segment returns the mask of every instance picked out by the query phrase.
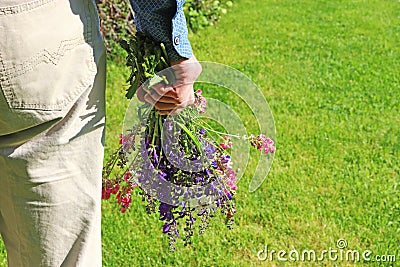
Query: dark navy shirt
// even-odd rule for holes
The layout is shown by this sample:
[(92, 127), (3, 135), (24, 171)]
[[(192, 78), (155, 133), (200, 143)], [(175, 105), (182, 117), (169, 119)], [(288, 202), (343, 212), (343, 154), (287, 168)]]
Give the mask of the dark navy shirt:
[(192, 49), (188, 37), (188, 31), (185, 18), (183, 11), (184, 0), (130, 0), (133, 9), (135, 13), (135, 22), (137, 30), (147, 34), (157, 41), (165, 44), (170, 61), (177, 61), (186, 58), (190, 58), (192, 55)]

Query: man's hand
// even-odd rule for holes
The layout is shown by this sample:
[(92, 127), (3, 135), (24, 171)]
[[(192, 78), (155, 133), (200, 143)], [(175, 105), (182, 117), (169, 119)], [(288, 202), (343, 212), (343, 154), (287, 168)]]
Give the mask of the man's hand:
[(194, 103), (194, 94), (193, 85), (203, 69), (193, 54), (192, 58), (170, 63), (174, 72), (176, 81), (172, 86), (168, 85), (158, 84), (152, 87), (148, 92), (144, 91), (142, 87), (140, 87), (137, 93), (138, 100), (144, 101), (143, 100), (154, 105), (160, 115), (177, 114), (186, 107)]

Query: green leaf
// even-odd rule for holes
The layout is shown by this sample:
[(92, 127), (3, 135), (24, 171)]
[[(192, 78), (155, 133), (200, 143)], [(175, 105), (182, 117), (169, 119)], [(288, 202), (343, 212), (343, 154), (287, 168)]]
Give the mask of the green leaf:
[(131, 99), (133, 97), (137, 90), (139, 84), (139, 80), (137, 76), (135, 78), (128, 89), (127, 88), (126, 98)]

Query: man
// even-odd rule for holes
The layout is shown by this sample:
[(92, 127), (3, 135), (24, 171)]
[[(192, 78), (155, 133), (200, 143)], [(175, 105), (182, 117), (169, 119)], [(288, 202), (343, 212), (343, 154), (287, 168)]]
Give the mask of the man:
[[(96, 7), (92, 0), (1, 0), (0, 5), (0, 183), (0, 231), (7, 250), (9, 266), (85, 266), (101, 266), (100, 207), (105, 111), (105, 50), (100, 33)], [(150, 95), (138, 90), (138, 98), (154, 104), (161, 114), (176, 112), (193, 102), (193, 83), (201, 71), (200, 65), (192, 54), (183, 13), (181, 0), (131, 1), (136, 14), (135, 19), (139, 30), (165, 43), (178, 82), (168, 87), (154, 86), (156, 94)]]

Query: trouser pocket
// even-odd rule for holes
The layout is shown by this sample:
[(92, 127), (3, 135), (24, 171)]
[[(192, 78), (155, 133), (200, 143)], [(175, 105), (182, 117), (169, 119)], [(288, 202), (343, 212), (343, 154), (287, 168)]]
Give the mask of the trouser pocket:
[[(59, 112), (69, 106), (84, 90), (89, 88), (93, 82), (97, 69), (93, 49), (93, 41), (97, 36), (94, 27), (96, 16), (93, 11), (93, 3), (89, 0), (37, 0), (35, 1), (26, 1), (22, 4), (6, 7), (0, 6), (0, 89), (3, 96), (0, 96), (0, 135), (16, 131), (20, 128), (28, 128), (60, 116)], [(19, 120), (24, 121), (22, 126)]]

